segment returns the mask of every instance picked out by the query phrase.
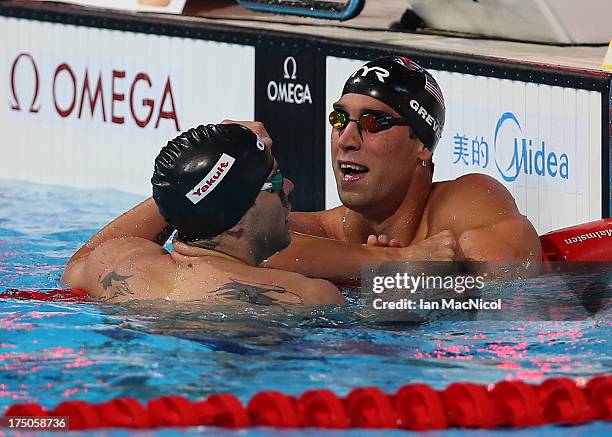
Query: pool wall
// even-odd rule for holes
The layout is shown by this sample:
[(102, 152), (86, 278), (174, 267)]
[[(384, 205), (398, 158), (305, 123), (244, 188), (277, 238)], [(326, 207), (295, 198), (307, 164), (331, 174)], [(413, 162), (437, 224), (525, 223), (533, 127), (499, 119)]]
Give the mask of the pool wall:
[(610, 216), (611, 73), (504, 59), (461, 55), (444, 49), (430, 50), (322, 36), (305, 35), (178, 17), (134, 14), (32, 2), (9, 1), (0, 3), (0, 46), (4, 55), (0, 61), (0, 126), (4, 127), (0, 173), (5, 178), (81, 187), (109, 188), (147, 195), (154, 157), (166, 141), (191, 126), (228, 119), (263, 121), (274, 139), (274, 151), (288, 177), (297, 183), (293, 202), (297, 210), (314, 210), (339, 205), (328, 152), (330, 129), (325, 119), (347, 76), (356, 70), (363, 60), (390, 53), (406, 55), (432, 71), (443, 91), (447, 108), (446, 125), (435, 155), (437, 181), (479, 171), (497, 178), (512, 192), (522, 213), (526, 214), (540, 232)]

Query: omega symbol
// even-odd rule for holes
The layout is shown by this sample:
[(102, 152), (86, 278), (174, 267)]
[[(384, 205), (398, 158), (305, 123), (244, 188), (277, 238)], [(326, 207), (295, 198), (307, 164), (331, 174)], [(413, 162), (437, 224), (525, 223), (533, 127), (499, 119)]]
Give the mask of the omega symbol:
[[(297, 77), (297, 64), (295, 58), (291, 56), (290, 56), (285, 59), (283, 69), (284, 67), (284, 73), (283, 77), (284, 79), (288, 79), (295, 80)], [(293, 64), (292, 65), (292, 71), (290, 75), (289, 73), (289, 63)]]
[(29, 112), (36, 113), (40, 110), (40, 105), (38, 104), (39, 86), (39, 72), (36, 63), (31, 55), (27, 53), (21, 53), (14, 60), (11, 70), (11, 90), (13, 99), (13, 103), (11, 103), (11, 109), (15, 111), (21, 111), (21, 107), (16, 89), (16, 69), (19, 62), (23, 57), (29, 59), (32, 66), (35, 77), (34, 78), (34, 93), (29, 108)]

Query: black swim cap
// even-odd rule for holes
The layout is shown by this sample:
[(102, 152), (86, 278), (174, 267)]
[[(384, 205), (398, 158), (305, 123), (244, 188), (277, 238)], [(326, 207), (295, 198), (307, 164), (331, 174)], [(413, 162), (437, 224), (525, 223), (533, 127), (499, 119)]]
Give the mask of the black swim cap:
[(168, 223), (176, 227), (181, 239), (188, 241), (213, 237), (229, 229), (238, 223), (254, 202), (273, 167), (274, 159), (271, 152), (255, 134), (244, 126), (234, 124), (205, 125), (189, 130), (167, 143), (156, 158), (154, 174), (151, 180), (153, 187), (153, 197), (162, 215)]
[(445, 118), (445, 107), (442, 93), (435, 79), (424, 69), (408, 58), (396, 56), (386, 56), (368, 62), (351, 75), (345, 84), (342, 94), (354, 93), (370, 96), (383, 102), (399, 113), (409, 124), (426, 147), (433, 151), (440, 138), (443, 129)]

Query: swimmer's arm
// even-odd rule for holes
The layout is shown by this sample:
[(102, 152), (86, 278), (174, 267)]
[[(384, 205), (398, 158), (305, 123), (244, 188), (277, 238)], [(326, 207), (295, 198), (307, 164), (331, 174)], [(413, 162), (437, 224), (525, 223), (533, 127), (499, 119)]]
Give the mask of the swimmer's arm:
[(360, 252), (361, 246), (340, 241), (341, 236), (332, 234), (338, 233), (342, 229), (331, 229), (330, 223), (341, 222), (341, 216), (340, 207), (331, 210), (315, 212), (290, 212), (289, 217), (289, 223), (292, 234), (292, 240), (290, 246), (265, 262), (262, 266), (282, 270), (296, 272), (312, 278), (323, 278), (332, 280), (357, 279), (360, 275), (362, 261), (368, 259), (368, 255)]
[(369, 246), (292, 232), (292, 241), (288, 248), (273, 256), (263, 265), (266, 267), (296, 272), (312, 278), (322, 278), (336, 282), (358, 279), (361, 275), (361, 270), (364, 263), (406, 259), (404, 252), (410, 248), (401, 249)]
[(290, 230), (298, 233), (327, 238), (342, 239), (342, 209), (339, 207), (330, 210), (315, 212), (290, 212), (289, 219)]
[[(326, 279), (336, 283), (351, 283), (360, 278), (363, 265), (367, 263), (376, 263), (388, 261), (420, 261), (424, 260), (423, 250), (415, 247), (384, 247), (385, 245), (351, 243), (344, 241), (342, 219), (346, 208), (339, 207), (331, 210), (312, 213), (290, 213), (290, 225), (293, 232), (290, 246), (264, 263), (264, 267), (268, 267), (297, 272), (309, 277)], [(444, 249), (443, 240), (439, 238), (434, 243)]]
[(83, 257), (89, 254), (97, 247), (103, 243), (116, 238), (129, 237), (136, 237), (151, 241), (161, 246), (163, 246), (171, 234), (175, 230), (165, 220), (161, 215), (152, 197), (126, 212), (105, 226), (99, 231), (72, 256), (68, 262), (67, 268)]
[(498, 272), (500, 276), (504, 276), (509, 279), (518, 276), (524, 277), (538, 275), (541, 265), (541, 247), (538, 236), (530, 222), (524, 217), (518, 214), (500, 221), (494, 221), (490, 225), (478, 228), (466, 230), (459, 236), (458, 240), (466, 259), (489, 262), (488, 267), (484, 267), (483, 271)]
[(457, 179), (453, 185), (448, 185), (449, 189), (436, 200), (436, 206), (431, 213), (435, 223), (430, 228), (433, 232), (446, 228), (453, 232), (466, 259), (492, 263), (484, 269), (497, 270), (503, 265), (515, 267), (514, 272), (522, 276), (537, 274), (540, 267), (541, 255), (541, 247), (538, 235), (529, 220), (519, 212), (513, 197), (504, 186), (489, 176), (478, 174), (470, 174)]

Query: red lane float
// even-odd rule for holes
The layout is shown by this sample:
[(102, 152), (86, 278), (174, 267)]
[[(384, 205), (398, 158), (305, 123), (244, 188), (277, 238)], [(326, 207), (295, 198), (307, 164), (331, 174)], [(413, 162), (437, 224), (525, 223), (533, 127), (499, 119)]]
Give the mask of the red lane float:
[(348, 428), (430, 430), (452, 428), (478, 428), (523, 427), (551, 424), (575, 425), (597, 420), (612, 421), (612, 376), (597, 376), (581, 388), (569, 378), (551, 378), (536, 386), (520, 381), (504, 381), (489, 387), (473, 383), (452, 383), (444, 391), (437, 391), (424, 384), (411, 384), (403, 386), (392, 396), (375, 387), (354, 388), (344, 399), (328, 390), (308, 390), (298, 398), (275, 391), (262, 391), (252, 397), (245, 408), (238, 398), (229, 394), (215, 394), (202, 401), (192, 402), (180, 396), (166, 396), (150, 400), (144, 406), (133, 398), (118, 398), (99, 404), (76, 400), (63, 402), (48, 411), (36, 403), (16, 404), (6, 409), (5, 416), (68, 416), (71, 430), (110, 428), (148, 428), (204, 426), (235, 428), (262, 426), (289, 429), (310, 428), (344, 429)]
[(520, 381), (515, 381), (511, 382), (505, 381), (495, 385), (491, 392), (493, 396), (495, 404), (495, 409), (498, 416), (498, 424), (502, 426), (521, 427), (534, 426), (542, 422), (542, 417), (537, 387), (528, 384)]
[(539, 237), (542, 245), (542, 253), (544, 261), (573, 261), (577, 262), (586, 261), (597, 261), (601, 262), (612, 261), (612, 217), (600, 220), (552, 231)]
[(395, 407), (398, 414), (398, 424), (400, 428), (416, 430), (427, 430), (444, 429), (448, 427), (448, 423), (442, 399), (441, 394), (425, 384), (410, 384), (404, 386), (399, 389), (395, 396)]
[(0, 294), (0, 299), (16, 299), (29, 300), (52, 301), (60, 301), (83, 302), (91, 301), (89, 295), (86, 291), (78, 289), (67, 289), (63, 290), (57, 289), (49, 290), (44, 292), (32, 290), (28, 290), (8, 289), (8, 290)]
[(330, 390), (323, 389), (321, 390), (310, 390), (303, 393), (298, 402), (300, 414), (302, 418), (302, 422), (310, 424), (310, 426), (319, 428), (340, 429), (345, 429), (350, 427), (350, 421), (342, 399)]

